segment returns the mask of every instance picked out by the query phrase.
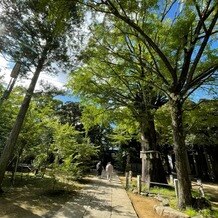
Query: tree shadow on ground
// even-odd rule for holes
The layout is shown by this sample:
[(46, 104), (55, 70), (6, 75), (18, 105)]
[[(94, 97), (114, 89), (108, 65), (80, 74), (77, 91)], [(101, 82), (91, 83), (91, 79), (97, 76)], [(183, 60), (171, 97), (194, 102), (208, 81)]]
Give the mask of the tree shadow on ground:
[(15, 204), (17, 203), (12, 203), (9, 199), (9, 201), (5, 199), (3, 201), (0, 197), (0, 201), (2, 206), (0, 206), (0, 217), (4, 217), (11, 218), (9, 217), (18, 218), (36, 218), (42, 217), (36, 214), (35, 214), (27, 208), (23, 208), (17, 205)]
[[(116, 207), (116, 205), (112, 207), (110, 200), (105, 199), (105, 195), (108, 195), (107, 190), (112, 188), (116, 190), (122, 189), (122, 186), (114, 180), (108, 182), (105, 178), (101, 179), (94, 176), (84, 177), (82, 182), (84, 189), (79, 191), (72, 185), (61, 183), (56, 184), (53, 191), (53, 180), (46, 178), (32, 178), (26, 177), (16, 180), (15, 187), (5, 186), (6, 192), (0, 196), (0, 218), (5, 216), (9, 218), (16, 217), (26, 217), (30, 218), (39, 217), (49, 218), (54, 217), (62, 217), (61, 214), (64, 216), (73, 218), (88, 217), (91, 215), (91, 211), (98, 211), (99, 213), (106, 214), (116, 213), (119, 217), (123, 215), (119, 208), (123, 206)], [(127, 217), (131, 217), (130, 213)], [(104, 217), (100, 215), (99, 217)]]
[(43, 215), (50, 214), (49, 217), (62, 207), (67, 201), (77, 194), (77, 191), (74, 185), (70, 185), (63, 183), (57, 182), (54, 188), (53, 181), (48, 178), (39, 178), (26, 176), (26, 177), (16, 179), (15, 186), (11, 186), (7, 177), (5, 179), (3, 188), (5, 192), (0, 196), (0, 217), (23, 217), (46, 217)]

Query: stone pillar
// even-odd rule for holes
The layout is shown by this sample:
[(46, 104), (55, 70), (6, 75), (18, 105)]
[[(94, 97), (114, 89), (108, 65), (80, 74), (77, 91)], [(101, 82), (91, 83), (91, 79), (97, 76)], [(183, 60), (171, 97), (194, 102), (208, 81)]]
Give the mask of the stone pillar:
[(137, 189), (139, 195), (141, 192), (141, 175), (137, 175)]

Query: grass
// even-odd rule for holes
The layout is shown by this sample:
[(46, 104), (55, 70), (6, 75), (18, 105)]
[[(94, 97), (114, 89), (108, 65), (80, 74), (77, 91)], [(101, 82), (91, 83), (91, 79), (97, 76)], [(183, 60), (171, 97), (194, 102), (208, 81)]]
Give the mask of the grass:
[(175, 192), (175, 191), (170, 188), (165, 188), (154, 186), (156, 187), (151, 187), (149, 191), (150, 193), (159, 194), (163, 196), (163, 197), (174, 198), (176, 197)]
[[(166, 188), (162, 187), (157, 187), (159, 186), (151, 187), (148, 191), (148, 187), (145, 185), (147, 184), (143, 184), (141, 189), (142, 191), (147, 193), (152, 194), (166, 198), (169, 200), (169, 204), (171, 208), (177, 209), (177, 201), (175, 191), (173, 188), (169, 187)], [(212, 204), (212, 209), (195, 209), (191, 207), (190, 207), (183, 211), (183, 212), (191, 217), (198, 216), (196, 215), (201, 215), (206, 218), (214, 218), (218, 217), (218, 204), (214, 204), (213, 206)], [(129, 188), (133, 190), (137, 188), (137, 185), (136, 178), (133, 178), (131, 183)], [(200, 194), (198, 190), (193, 189), (192, 193), (193, 197), (198, 198), (200, 197)], [(211, 193), (206, 194), (205, 198), (210, 201), (211, 197)]]
[(55, 180), (54, 178), (47, 175), (46, 175), (42, 178), (30, 173), (30, 174), (25, 173), (21, 174), (17, 173), (15, 181), (13, 187), (10, 180), (10, 174), (6, 174), (5, 178), (3, 182), (3, 189), (6, 189), (17, 188), (25, 186), (26, 188), (35, 189), (46, 190), (44, 191), (51, 190), (57, 190), (62, 189), (66, 191), (66, 190), (70, 192), (80, 188), (80, 187), (79, 183), (76, 183), (75, 180), (72, 180), (72, 182), (69, 182), (70, 180), (63, 177), (57, 177)]

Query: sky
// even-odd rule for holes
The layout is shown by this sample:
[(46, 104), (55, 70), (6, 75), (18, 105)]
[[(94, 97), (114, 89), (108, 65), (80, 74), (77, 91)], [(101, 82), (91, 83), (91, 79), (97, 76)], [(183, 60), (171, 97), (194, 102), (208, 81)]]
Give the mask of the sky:
[[(65, 89), (65, 86), (67, 82), (67, 77), (69, 76), (65, 73), (61, 73), (61, 72), (57, 75), (48, 75), (44, 72), (42, 72), (39, 77), (35, 90), (40, 90), (40, 81), (44, 80), (43, 81), (43, 83), (47, 83), (51, 84), (60, 89)], [(4, 57), (0, 55), (0, 77), (3, 77), (3, 81), (7, 87), (11, 79), (10, 75), (13, 67), (16, 64), (14, 63), (8, 62)], [(58, 99), (64, 102), (69, 101), (79, 101), (79, 99), (74, 96), (70, 95), (70, 92), (69, 95), (63, 96), (57, 96), (56, 99)], [(16, 81), (16, 85), (21, 85), (25, 87), (28, 87), (30, 83), (31, 78), (31, 74), (29, 78), (30, 79), (19, 79)]]
[[(44, 83), (50, 83), (56, 87), (62, 89), (60, 88), (65, 88), (64, 87), (67, 82), (67, 76), (69, 76), (65, 73), (60, 72), (58, 75), (47, 75), (46, 73), (42, 72), (39, 78), (36, 86), (36, 90), (39, 90), (40, 88), (39, 84), (42, 79)], [(0, 56), (0, 77), (4, 76), (4, 81), (6, 85), (8, 84), (11, 78), (10, 75), (12, 69), (15, 63), (11, 63), (6, 60), (5, 59), (1, 54)], [(203, 98), (212, 98), (211, 94), (207, 94), (205, 90), (201, 89), (197, 90), (192, 96), (193, 101), (198, 101)], [(56, 97), (65, 102), (66, 101), (79, 101), (79, 99), (74, 97), (75, 96), (57, 96), (59, 97)], [(28, 79), (17, 80), (16, 84), (28, 87), (31, 77)], [(85, 22), (87, 26), (86, 25), (85, 30), (90, 22), (91, 15), (87, 14), (86, 18), (86, 22)], [(177, 10), (179, 6), (175, 4), (174, 7), (176, 7), (170, 11), (175, 11)], [(102, 21), (102, 16), (98, 15), (98, 19)], [(172, 17), (172, 14), (168, 15)], [(0, 30), (0, 35), (1, 33), (1, 28)]]
[[(67, 82), (67, 76), (69, 76), (65, 73), (61, 73), (61, 72), (57, 75), (48, 75), (43, 72), (42, 72), (40, 76), (36, 86), (36, 90), (39, 90), (40, 88), (39, 84), (42, 79), (44, 83), (49, 83), (53, 85), (58, 88), (64, 88)], [(4, 75), (4, 79), (3, 79), (6, 85), (8, 84), (11, 78), (10, 75), (12, 69), (14, 64), (9, 62), (8, 61), (4, 59), (4, 57), (0, 55), (0, 77)], [(206, 89), (198, 89), (191, 97), (191, 99), (195, 101), (199, 101), (199, 100), (204, 98), (209, 99), (214, 97), (216, 95), (209, 94), (204, 90)], [(69, 95), (63, 96), (57, 96), (56, 99), (58, 99), (64, 102), (71, 101), (78, 102), (79, 100), (80, 99), (76, 97), (69, 93)], [(17, 85), (21, 85), (27, 87), (28, 87), (29, 83), (30, 83), (30, 79), (23, 79), (17, 81)]]
[[(68, 75), (67, 73), (60, 72), (56, 75), (49, 75), (42, 71), (37, 82), (35, 90), (40, 90), (40, 81), (43, 81), (44, 84), (48, 83), (60, 89), (66, 89), (65, 84), (66, 86)], [(3, 57), (3, 56), (0, 52), (0, 78), (3, 77), (3, 81), (7, 87), (11, 79), (10, 75), (15, 63), (10, 62)], [(87, 12), (85, 16), (85, 18), (82, 29), (84, 33), (87, 38), (87, 40), (83, 41), (83, 45), (85, 48), (86, 43), (88, 42), (89, 34), (89, 24), (90, 26), (92, 20), (91, 17), (91, 13)], [(69, 93), (69, 96), (58, 96), (56, 97), (64, 102), (69, 101), (79, 101), (79, 99)], [(21, 85), (25, 87), (28, 87), (32, 76), (31, 77), (31, 73), (29, 79), (19, 79), (16, 81), (16, 85)], [(101, 14), (97, 13), (95, 18), (100, 21), (102, 21), (103, 17)], [(0, 25), (0, 34), (3, 34), (3, 27), (2, 29)], [(1, 12), (1, 7), (0, 9), (0, 14)]]
[[(41, 87), (39, 87), (40, 80), (43, 80), (44, 82), (48, 82), (53, 84), (54, 85), (59, 88), (61, 88), (66, 84), (67, 78), (67, 74), (61, 73), (60, 72), (57, 76), (51, 75), (53, 76), (46, 75), (43, 71), (40, 76), (36, 86), (36, 90), (37, 90)], [(0, 77), (4, 76), (3, 77), (3, 79), (6, 84), (8, 84), (11, 78), (10, 76), (11, 72), (12, 69), (15, 64), (15, 63), (8, 62), (1, 54), (0, 57)], [(26, 87), (29, 85), (30, 81), (30, 79), (23, 79), (17, 81), (17, 85), (22, 85)]]

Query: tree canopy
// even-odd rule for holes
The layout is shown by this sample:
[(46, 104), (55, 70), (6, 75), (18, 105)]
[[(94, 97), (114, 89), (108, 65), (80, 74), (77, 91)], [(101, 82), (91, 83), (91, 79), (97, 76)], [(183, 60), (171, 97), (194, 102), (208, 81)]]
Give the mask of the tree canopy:
[[(39, 125), (42, 130), (40, 119), (42, 114), (35, 110), (36, 116), (40, 117), (35, 120), (30, 119), (23, 126), (28, 110), (38, 77), (43, 70), (47, 72), (56, 72), (58, 66), (65, 70), (71, 65), (72, 73), (68, 86), (84, 100), (83, 116), (80, 121), (81, 112), (76, 104), (63, 105), (55, 116), (61, 115), (61, 123), (57, 122), (44, 124), (48, 129), (43, 135), (41, 130), (34, 135), (36, 139), (42, 134), (42, 141), (48, 142), (48, 148), (57, 153), (56, 159), (59, 152), (69, 165), (75, 159), (79, 161), (85, 158), (84, 150), (94, 153), (87, 138), (83, 138), (83, 127), (89, 132), (92, 142), (104, 144), (105, 138), (102, 132), (110, 132), (111, 122), (129, 133), (135, 131), (135, 125), (140, 131), (142, 153), (151, 150), (157, 150), (156, 128), (161, 135), (160, 140), (169, 143), (173, 142), (176, 163), (177, 177), (179, 181), (179, 198), (178, 207), (183, 208), (192, 204), (191, 184), (188, 172), (186, 147), (187, 143), (198, 143), (194, 136), (205, 135), (202, 141), (210, 135), (216, 136), (215, 126), (213, 122), (207, 127), (200, 115), (205, 112), (214, 113), (213, 109), (216, 102), (203, 103), (198, 106), (191, 102), (186, 101), (191, 94), (205, 83), (217, 80), (218, 59), (217, 54), (217, 35), (218, 4), (216, 0), (186, 1), (138, 0), (134, 1), (102, 0), (81, 1), (79, 6), (78, 1), (35, 0), (11, 1), (1, 0), (2, 13), (0, 19), (4, 35), (0, 34), (0, 49), (17, 63), (21, 63), (21, 74), (26, 75), (31, 71), (33, 76), (29, 87), (20, 108), (14, 109), (18, 115), (12, 114), (15, 121), (14, 126), (11, 121), (4, 127), (1, 121), (2, 138), (6, 138), (7, 130), (13, 128), (7, 140), (0, 159), (0, 184), (3, 178), (4, 171), (16, 144), (33, 133), (24, 131), (30, 126)], [(86, 5), (88, 12), (93, 11), (101, 15), (90, 27), (90, 40), (87, 48), (79, 57), (83, 66), (75, 70), (75, 50), (81, 50), (77, 36), (80, 36), (78, 29), (83, 11), (81, 5)], [(10, 120), (7, 109), (4, 107), (2, 119)], [(161, 123), (161, 119), (167, 119), (171, 115), (171, 125)], [(81, 121), (83, 122), (79, 132), (72, 128)], [(194, 105), (197, 109), (188, 114), (185, 110)], [(127, 134), (116, 136), (120, 141), (125, 138)], [(147, 162), (147, 176), (149, 174), (151, 164)], [(72, 144), (76, 147), (61, 146), (62, 144)], [(169, 102), (156, 113), (157, 109), (167, 102)], [(18, 138), (22, 125), (23, 131), (19, 140)], [(69, 54), (71, 48), (73, 52), (73, 58)], [(55, 141), (49, 141), (50, 134), (54, 134), (51, 139)], [(50, 108), (45, 107), (45, 114)], [(29, 144), (24, 139), (22, 144)], [(192, 131), (193, 135), (188, 133), (188, 129)], [(37, 107), (39, 102), (31, 107)], [(97, 134), (93, 137), (91, 131)], [(134, 126), (128, 127), (130, 122)], [(33, 144), (38, 140), (32, 140)], [(146, 170), (142, 169), (143, 174)]]
[[(217, 37), (217, 22), (218, 16), (217, 3), (215, 0), (198, 2), (194, 1), (127, 1), (104, 0), (100, 1), (86, 1), (87, 6), (104, 14), (104, 16), (110, 18), (109, 27), (118, 22), (120, 25), (114, 26), (122, 30), (122, 33), (131, 41), (133, 45), (138, 41), (142, 43), (145, 49), (144, 55), (142, 56), (140, 66), (143, 66), (151, 75), (148, 80), (151, 86), (157, 88), (168, 97), (171, 108), (171, 113), (173, 132), (174, 150), (176, 157), (176, 161), (177, 175), (180, 183), (179, 196), (179, 207), (182, 208), (192, 204), (191, 187), (190, 181), (188, 175), (187, 159), (185, 149), (185, 143), (183, 127), (183, 105), (188, 96), (209, 79), (213, 78), (218, 68), (217, 47), (215, 41)], [(129, 54), (135, 53), (134, 46), (130, 46), (130, 50)]]
[[(2, 12), (0, 18), (1, 23), (4, 28), (4, 33), (0, 36), (4, 46), (4, 52), (12, 57), (16, 61), (21, 62), (25, 74), (30, 70), (33, 74), (30, 84), (27, 90), (9, 137), (7, 138), (4, 149), (1, 155), (0, 162), (0, 184), (2, 184), (4, 173), (10, 157), (13, 152), (16, 143), (28, 109), (40, 73), (44, 70), (48, 72), (52, 69), (54, 71), (53, 63), (64, 66), (66, 67), (69, 63), (69, 52), (67, 42), (72, 33), (75, 33), (75, 25), (78, 21), (80, 17), (77, 8), (76, 1), (43, 1), (26, 0), (24, 1), (1, 1)], [(75, 37), (70, 40), (75, 42)]]

